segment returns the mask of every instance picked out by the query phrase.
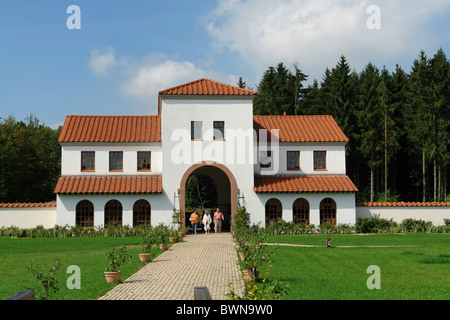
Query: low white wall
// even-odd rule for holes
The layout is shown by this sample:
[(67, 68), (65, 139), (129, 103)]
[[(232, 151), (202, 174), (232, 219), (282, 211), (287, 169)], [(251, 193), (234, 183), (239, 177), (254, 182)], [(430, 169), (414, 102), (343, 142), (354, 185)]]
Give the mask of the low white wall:
[(399, 223), (406, 219), (412, 218), (418, 220), (431, 221), (434, 226), (444, 225), (444, 219), (450, 219), (450, 206), (394, 206), (396, 207), (388, 206), (356, 206), (356, 216), (360, 218), (373, 218), (375, 215), (388, 220), (392, 219), (396, 222)]
[(15, 226), (19, 228), (33, 228), (39, 225), (42, 225), (46, 228), (53, 228), (56, 224), (56, 217), (57, 207), (12, 207), (4, 208), (0, 207), (0, 227), (8, 227)]

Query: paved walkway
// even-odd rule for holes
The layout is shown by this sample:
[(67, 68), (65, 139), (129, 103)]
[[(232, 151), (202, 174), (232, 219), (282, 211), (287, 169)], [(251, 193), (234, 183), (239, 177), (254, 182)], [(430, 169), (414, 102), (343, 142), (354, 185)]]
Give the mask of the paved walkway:
[(214, 232), (208, 235), (201, 233), (197, 235), (187, 235), (183, 242), (177, 243), (150, 262), (136, 273), (115, 287), (99, 299), (104, 300), (193, 300), (194, 286), (204, 286), (208, 287), (213, 300), (226, 300), (225, 294), (229, 291), (228, 283), (232, 282), (233, 288), (238, 295), (242, 294), (243, 285), (234, 243), (230, 233), (216, 234)]

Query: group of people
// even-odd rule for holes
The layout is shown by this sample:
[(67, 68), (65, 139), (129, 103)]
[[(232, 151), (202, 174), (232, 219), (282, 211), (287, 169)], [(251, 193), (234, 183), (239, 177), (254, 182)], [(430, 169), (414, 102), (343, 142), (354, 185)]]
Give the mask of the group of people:
[[(222, 212), (221, 212), (219, 208), (216, 208), (216, 212), (215, 210), (212, 220), (209, 210), (206, 210), (203, 215), (202, 222), (203, 223), (206, 234), (209, 234), (211, 229), (211, 224), (213, 220), (214, 223), (214, 227), (215, 233), (221, 233), (222, 225), (222, 221), (224, 220), (224, 216)], [(196, 236), (199, 222), (199, 216), (197, 212), (197, 210), (195, 210), (191, 215), (189, 220), (190, 220), (193, 232)]]

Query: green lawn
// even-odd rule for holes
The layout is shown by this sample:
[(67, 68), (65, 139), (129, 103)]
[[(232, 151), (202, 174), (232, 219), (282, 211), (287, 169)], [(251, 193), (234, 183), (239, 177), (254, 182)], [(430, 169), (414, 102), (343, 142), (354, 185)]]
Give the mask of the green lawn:
[[(372, 300), (396, 300), (443, 299), (448, 300), (450, 296), (450, 234), (437, 234), (409, 233), (405, 234), (338, 235), (268, 236), (268, 243), (283, 243), (319, 246), (317, 247), (279, 246), (273, 261), (273, 267), (270, 278), (288, 282), (290, 291), (283, 299), (308, 300), (312, 299), (343, 300), (367, 299)], [(369, 265), (377, 265), (380, 269), (381, 289), (368, 289), (366, 283), (371, 274), (366, 272)], [(330, 238), (332, 247), (326, 248), (326, 238)]]
[[(108, 291), (116, 285), (106, 283), (103, 272), (108, 263), (106, 258), (107, 254), (113, 247), (126, 246), (132, 256), (131, 260), (127, 261), (121, 269), (122, 273), (121, 280), (124, 280), (146, 264), (140, 261), (138, 255), (141, 251), (141, 237), (110, 237), (78, 238), (18, 238), (0, 237), (0, 275), (1, 279), (0, 292), (0, 299), (4, 299), (19, 291), (29, 288), (40, 288), (40, 285), (27, 269), (30, 264), (46, 268), (54, 263), (57, 258), (61, 261), (61, 267), (57, 272), (60, 291), (51, 298), (54, 299), (75, 300), (95, 299)], [(66, 272), (69, 265), (76, 265), (80, 267), (81, 279), (81, 289), (67, 289), (66, 282), (71, 275)], [(152, 259), (162, 252), (155, 246), (152, 250)]]

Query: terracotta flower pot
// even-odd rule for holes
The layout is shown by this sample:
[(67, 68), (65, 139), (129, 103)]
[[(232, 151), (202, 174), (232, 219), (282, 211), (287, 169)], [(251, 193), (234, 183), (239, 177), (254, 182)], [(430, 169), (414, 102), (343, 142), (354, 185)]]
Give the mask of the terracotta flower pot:
[(106, 281), (108, 283), (112, 283), (120, 281), (121, 271), (117, 271), (115, 272), (104, 272)]
[(162, 250), (166, 250), (167, 248), (167, 244), (165, 244), (161, 243), (160, 245), (159, 243), (159, 248)]
[(183, 237), (187, 234), (184, 232), (178, 232), (178, 233), (180, 237)]
[(169, 237), (169, 241), (172, 243), (178, 242), (177, 241), (178, 238), (176, 237)]
[(151, 256), (151, 254), (149, 253), (141, 253), (143, 254), (139, 254), (140, 261), (145, 262), (145, 261), (149, 261)]
[(244, 278), (245, 281), (251, 281), (256, 282), (257, 279), (259, 275), (259, 270), (256, 269), (255, 272), (254, 276), (253, 273), (253, 269), (251, 268), (247, 268), (243, 270)]
[(243, 261), (244, 259), (244, 253), (243, 252), (239, 252), (240, 259)]

